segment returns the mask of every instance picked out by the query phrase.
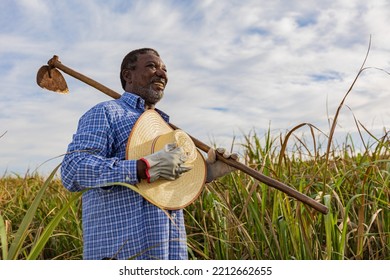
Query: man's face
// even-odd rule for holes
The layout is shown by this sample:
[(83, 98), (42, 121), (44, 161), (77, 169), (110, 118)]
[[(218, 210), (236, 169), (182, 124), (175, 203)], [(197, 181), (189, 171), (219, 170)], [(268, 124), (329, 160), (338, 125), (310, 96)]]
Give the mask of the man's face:
[(123, 75), (126, 82), (126, 91), (134, 93), (138, 95), (145, 100), (146, 105), (153, 107), (163, 96), (165, 87), (168, 81), (166, 66), (163, 62), (159, 57), (152, 53), (148, 53), (144, 54), (139, 54), (134, 70), (125, 69)]

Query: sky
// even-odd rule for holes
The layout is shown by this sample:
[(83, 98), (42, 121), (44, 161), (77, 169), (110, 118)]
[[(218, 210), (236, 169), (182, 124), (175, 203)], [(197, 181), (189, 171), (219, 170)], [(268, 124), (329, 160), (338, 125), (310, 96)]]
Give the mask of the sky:
[[(87, 85), (65, 74), (70, 94), (62, 95), (42, 89), (36, 83), (36, 72), (54, 55), (58, 55), (63, 64), (90, 77), (122, 94), (119, 77), (119, 70), (122, 59), (130, 51), (138, 48), (149, 47), (156, 49), (167, 66), (169, 78), (164, 97), (157, 107), (170, 115), (172, 123), (206, 144), (230, 148), (234, 142), (233, 150), (238, 151), (245, 136), (256, 135), (261, 139), (269, 129), (274, 137), (285, 134), (301, 123), (309, 123), (321, 130), (320, 136), (329, 134), (331, 122), (341, 101), (352, 84), (368, 53), (365, 67), (345, 101), (339, 115), (335, 138), (342, 142), (348, 135), (352, 135), (354, 144), (359, 147), (357, 120), (377, 138), (389, 131), (390, 117), (390, 37), (388, 31), (390, 24), (390, 0), (297, 1), (283, 0), (266, 1), (254, 0), (220, 1), (138, 0), (130, 1), (108, 0), (85, 1), (71, 0), (64, 1), (40, 0), (0, 0), (0, 175), (34, 173), (47, 174), (60, 162), (77, 128), (79, 118), (91, 107), (110, 98)], [(310, 135), (307, 125), (294, 134)]]

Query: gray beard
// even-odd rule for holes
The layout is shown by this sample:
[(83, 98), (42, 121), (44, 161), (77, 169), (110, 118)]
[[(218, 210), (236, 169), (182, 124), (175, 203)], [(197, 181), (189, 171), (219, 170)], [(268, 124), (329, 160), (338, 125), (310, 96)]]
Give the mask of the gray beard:
[(153, 106), (161, 100), (164, 94), (163, 92), (158, 92), (149, 87), (150, 88), (140, 87), (136, 86), (138, 87), (133, 88), (134, 93), (141, 97), (143, 99), (144, 99), (146, 105), (151, 105)]

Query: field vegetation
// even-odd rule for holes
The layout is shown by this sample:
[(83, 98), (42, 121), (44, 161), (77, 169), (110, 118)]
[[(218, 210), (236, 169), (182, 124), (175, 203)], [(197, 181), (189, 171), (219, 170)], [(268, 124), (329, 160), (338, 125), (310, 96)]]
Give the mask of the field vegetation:
[[(382, 138), (372, 138), (372, 144), (366, 143), (366, 150), (357, 152), (348, 140), (339, 147), (332, 146), (329, 151), (321, 152), (322, 145), (316, 141), (314, 150), (309, 149), (307, 139), (295, 137), (293, 133), (272, 137), (269, 130), (262, 138), (254, 133), (246, 136), (244, 146), (245, 153), (242, 158), (246, 164), (265, 174), (289, 185), (326, 205), (330, 211), (324, 215), (279, 191), (269, 187), (238, 171), (206, 186), (200, 197), (185, 209), (190, 259), (314, 259), (318, 260), (333, 259), (364, 259), (377, 260), (390, 259), (390, 163), (389, 132), (385, 130)], [(81, 201), (80, 194), (67, 193), (53, 169), (53, 174), (46, 179), (36, 173), (22, 176), (6, 175), (0, 178), (0, 230), (2, 259), (82, 259)], [(295, 142), (288, 151), (285, 141), (295, 138)]]

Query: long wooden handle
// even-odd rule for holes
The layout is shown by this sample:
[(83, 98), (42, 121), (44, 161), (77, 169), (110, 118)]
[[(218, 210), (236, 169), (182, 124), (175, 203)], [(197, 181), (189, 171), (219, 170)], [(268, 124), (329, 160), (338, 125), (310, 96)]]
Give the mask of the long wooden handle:
[(61, 70), (71, 76), (91, 86), (109, 96), (115, 99), (119, 99), (121, 96), (120, 94), (92, 79), (68, 67), (63, 64), (59, 61), (58, 56), (54, 55), (53, 58), (48, 61), (48, 65), (52, 67), (57, 68)]
[[(218, 159), (235, 168), (268, 185), (277, 189), (302, 202), (310, 206), (321, 213), (326, 214), (328, 213), (328, 208), (324, 205), (296, 190), (283, 183), (269, 177), (237, 161), (232, 159), (227, 159), (222, 156), (217, 154)], [(53, 58), (49, 60), (48, 65), (59, 69), (71, 76), (93, 87), (111, 97), (118, 100), (121, 96), (120, 94), (90, 78), (64, 65), (58, 60), (58, 56), (54, 56)], [(193, 141), (197, 148), (207, 153), (209, 151), (210, 147), (199, 140), (189, 135)], [(178, 129), (178, 127), (170, 123), (170, 126), (175, 129)]]

